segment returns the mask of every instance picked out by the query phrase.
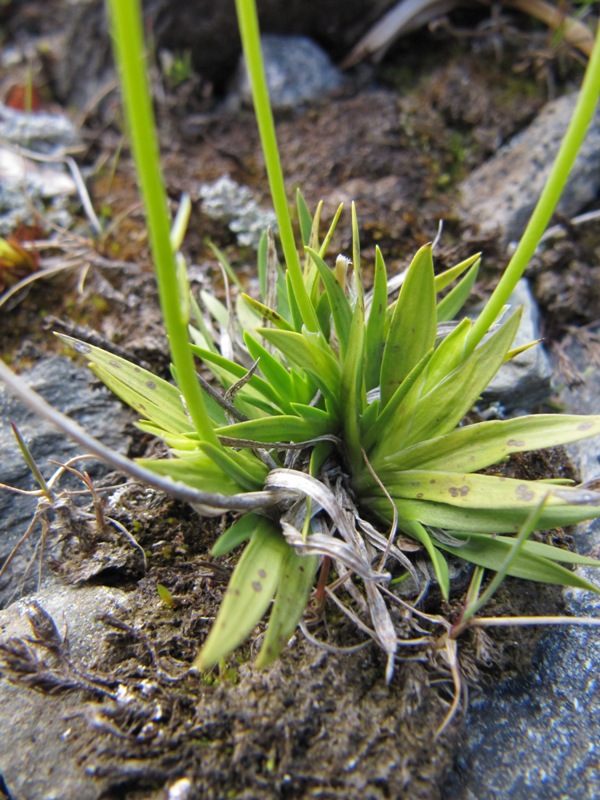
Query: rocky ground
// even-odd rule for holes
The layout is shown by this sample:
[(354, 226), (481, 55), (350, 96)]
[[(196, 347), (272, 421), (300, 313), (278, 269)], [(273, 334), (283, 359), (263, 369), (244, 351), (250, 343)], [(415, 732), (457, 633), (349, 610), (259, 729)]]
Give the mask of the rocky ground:
[[(298, 634), (278, 663), (262, 673), (252, 669), (259, 634), (219, 675), (199, 676), (187, 671), (222, 596), (233, 562), (211, 559), (208, 551), (225, 522), (200, 520), (188, 507), (86, 461), (84, 467), (118, 526), (99, 526), (80, 474), (58, 484), (53, 505), (0, 491), (0, 560), (6, 562), (37, 510), (37, 523), (1, 574), (0, 793), (13, 800), (45, 798), (374, 798), (595, 798), (600, 792), (596, 746), (600, 717), (594, 683), (599, 659), (597, 634), (579, 631), (547, 636), (518, 630), (478, 638), (466, 636), (460, 650), (461, 667), (470, 686), (471, 710), (435, 737), (452, 695), (446, 667), (434, 654), (399, 664), (392, 684), (384, 684), (384, 658), (373, 648), (350, 653), (324, 651)], [(445, 224), (435, 261), (441, 269), (482, 248), (485, 262), (474, 302), (493, 287), (539, 190), (539, 180), (564, 129), (584, 66), (568, 47), (523, 16), (459, 10), (455, 15), (398, 43), (381, 64), (336, 72), (311, 102), (296, 84), (299, 100), (283, 99), (276, 123), (290, 192), (299, 185), (312, 208), (322, 198), (327, 219), (340, 201), (357, 203), (366, 266), (380, 245), (390, 272), (404, 268), (419, 245), (434, 238), (441, 218)], [(132, 426), (136, 419), (63, 352), (50, 331), (61, 330), (111, 346), (166, 378), (168, 357), (133, 171), (123, 134), (101, 7), (98, 3), (14, 2), (1, 7), (5, 31), (0, 81), (5, 106), (0, 108), (1, 234), (16, 235), (33, 256), (15, 267), (0, 262), (0, 343), (3, 356), (43, 395), (112, 447), (135, 458), (157, 447)], [(195, 205), (185, 246), (195, 288), (220, 286), (221, 275), (207, 237), (225, 251), (243, 281), (253, 285), (255, 254), (249, 233), (269, 220), (268, 194), (255, 124), (234, 75), (238, 49), (224, 16), (212, 36), (225, 63), (209, 68), (201, 31), (168, 14), (163, 3), (147, 4), (156, 37), (154, 82), (166, 178), (172, 202), (188, 191)], [(600, 318), (600, 224), (594, 214), (600, 198), (600, 121), (597, 117), (552, 235), (534, 259), (516, 302), (527, 304), (527, 338), (546, 337), (534, 362), (523, 362), (486, 401), (506, 413), (560, 408), (597, 412)], [(17, 423), (46, 477), (79, 451), (0, 389), (0, 419)], [(508, 582), (489, 613), (598, 612), (591, 597)], [(579, 449), (538, 458), (526, 468), (592, 480), (598, 475), (598, 442)], [(369, 23), (358, 1), (337, 12), (344, 36), (321, 31), (320, 44), (338, 62)], [(1, 482), (35, 488), (6, 423), (0, 428)], [(289, 31), (275, 14), (270, 29), (318, 36), (319, 25), (290, 4)], [(341, 647), (357, 643), (356, 631), (330, 610), (323, 624)], [(90, 191), (93, 213), (86, 213), (64, 156), (72, 156)], [(597, 525), (569, 533), (586, 553), (598, 549)], [(331, 253), (349, 249), (351, 226), (342, 224)], [(17, 144), (43, 157), (14, 164)], [(36, 280), (13, 294), (13, 286), (29, 272)], [(168, 588), (173, 600), (162, 600), (157, 585)], [(30, 128), (19, 128), (24, 112)]]

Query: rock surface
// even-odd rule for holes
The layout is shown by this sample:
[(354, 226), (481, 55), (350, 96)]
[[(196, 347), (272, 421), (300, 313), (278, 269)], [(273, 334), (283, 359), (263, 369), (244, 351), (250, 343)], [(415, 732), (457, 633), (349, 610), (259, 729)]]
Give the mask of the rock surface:
[[(330, 93), (342, 84), (342, 74), (333, 65), (323, 50), (315, 43), (306, 37), (292, 36), (264, 35), (261, 39), (263, 59), (271, 103), (274, 109), (294, 108), (300, 105), (325, 100)], [(242, 58), (233, 85), (234, 92), (245, 105), (252, 106), (252, 95), (244, 60)]]
[[(9, 145), (0, 147), (0, 235), (7, 235), (24, 222), (33, 223), (41, 213), (45, 218), (66, 227), (72, 220), (65, 207), (67, 198), (76, 193), (75, 183), (60, 160), (61, 155), (79, 141), (73, 124), (66, 115), (46, 113), (27, 113), (5, 107), (0, 102), (0, 141)], [(45, 163), (26, 157), (21, 153), (22, 148), (49, 159)]]
[[(80, 693), (58, 694), (37, 693), (24, 685), (14, 685), (0, 678), (0, 784), (12, 800), (95, 800), (102, 795), (103, 781), (89, 779), (86, 760), (78, 757), (72, 743), (81, 724), (85, 724), (85, 710)], [(11, 637), (26, 638), (32, 635), (28, 614), (35, 601), (54, 619), (59, 635), (68, 637), (70, 656), (78, 665), (84, 666), (95, 658), (103, 625), (96, 620), (99, 614), (112, 613), (126, 604), (126, 595), (121, 591), (104, 587), (73, 588), (53, 586), (0, 612), (0, 647), (7, 644)], [(36, 646), (35, 651), (39, 659), (48, 659), (48, 651)]]
[[(225, 87), (235, 71), (241, 51), (241, 44), (237, 28), (234, 0), (190, 0), (174, 3), (163, 0), (145, 0), (144, 8), (155, 39), (157, 50), (166, 49), (176, 53), (190, 52), (192, 66), (201, 78), (213, 84), (220, 91)], [(303, 0), (257, 0), (262, 33), (306, 36), (311, 38), (327, 51), (334, 60), (341, 60), (370, 23), (391, 0), (322, 0), (318, 3), (308, 3)], [(114, 73), (110, 66), (110, 45), (103, 3), (99, 0), (81, 0), (75, 3), (65, 22), (67, 32), (64, 50), (65, 59), (57, 65), (57, 87), (62, 98), (79, 107), (85, 106), (95, 94), (114, 81)]]
[[(90, 388), (91, 373), (85, 368), (77, 366), (64, 357), (52, 357), (38, 363), (23, 375), (28, 384), (55, 407), (72, 417), (91, 433), (119, 452), (125, 452), (130, 440), (122, 431), (132, 416), (104, 387)], [(57, 468), (49, 459), (63, 463), (81, 452), (80, 447), (66, 439), (63, 434), (25, 408), (4, 386), (0, 384), (0, 451), (2, 455), (1, 482), (10, 486), (30, 490), (39, 488), (21, 454), (9, 424), (14, 422), (28, 445), (43, 475), (48, 479)], [(3, 563), (29, 524), (36, 507), (36, 500), (0, 489), (0, 563)], [(0, 604), (4, 604), (20, 588), (14, 584), (13, 575), (23, 575), (39, 540), (39, 530), (35, 529), (12, 563), (11, 570), (0, 580)], [(107, 472), (106, 468), (94, 461), (86, 461), (83, 465), (94, 479)], [(37, 582), (37, 565), (31, 576), (21, 589), (31, 589)], [(81, 489), (81, 483), (68, 479), (60, 486)]]
[(225, 175), (213, 182), (200, 184), (198, 191), (199, 195), (202, 200), (202, 210), (207, 216), (224, 221), (236, 236), (239, 245), (257, 248), (262, 235), (270, 226), (275, 232), (278, 224), (273, 210), (261, 208), (248, 187), (238, 184), (229, 175)]
[[(543, 188), (576, 104), (577, 95), (570, 94), (549, 103), (529, 127), (500, 149), (493, 158), (486, 162), (461, 183), (462, 206), (466, 220), (479, 227), (480, 233), (499, 236), (505, 245), (518, 239), (523, 232)], [(573, 216), (597, 196), (600, 185), (600, 109), (595, 115), (556, 211), (567, 216)]]
[[(532, 410), (541, 403), (549, 399), (551, 392), (552, 366), (541, 343), (526, 350), (502, 366), (500, 370), (483, 393), (482, 400), (486, 403), (499, 403), (507, 410)], [(526, 279), (521, 279), (509, 300), (510, 308), (508, 313), (513, 313), (515, 309), (522, 307), (522, 316), (520, 325), (512, 347), (517, 348), (538, 340), (540, 336), (540, 313)]]

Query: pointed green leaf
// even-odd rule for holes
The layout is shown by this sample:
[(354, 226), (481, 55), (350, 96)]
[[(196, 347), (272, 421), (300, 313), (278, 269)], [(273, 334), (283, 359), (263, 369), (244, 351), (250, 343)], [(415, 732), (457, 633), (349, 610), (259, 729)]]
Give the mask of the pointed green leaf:
[[(532, 553), (527, 546), (531, 543), (526, 542), (521, 550), (510, 565), (507, 573), (515, 577), (533, 581), (573, 587), (600, 593), (599, 589), (576, 572), (570, 571), (551, 560)], [(458, 557), (494, 571), (498, 571), (504, 563), (514, 544), (504, 538), (472, 534), (465, 538), (465, 544), (459, 547), (454, 547), (438, 541), (438, 546)], [(461, 538), (458, 534), (452, 534)]]
[(291, 324), (294, 331), (300, 331), (305, 323), (299, 308), (290, 272), (286, 270), (285, 279), (287, 291), (286, 294), (289, 307)]
[(260, 237), (257, 252), (257, 271), (259, 280), (260, 296), (264, 302), (266, 301), (267, 289), (267, 281), (268, 263), (267, 259), (268, 241), (267, 231), (263, 231)]
[(253, 331), (258, 327), (264, 324), (264, 320), (263, 316), (257, 309), (247, 302), (242, 294), (238, 294), (235, 300), (233, 313), (234, 325), (237, 330), (246, 331)]
[(217, 348), (213, 340), (213, 335), (206, 321), (198, 303), (194, 296), (190, 294), (190, 301), (192, 321), (189, 327), (190, 338), (193, 343), (205, 349), (209, 349), (213, 352), (217, 352)]
[(415, 393), (421, 389), (419, 385), (412, 390), (412, 396), (407, 397), (406, 402), (408, 407), (414, 402), (414, 409), (411, 415), (401, 415), (394, 426), (394, 436), (381, 440), (378, 450), (378, 458), (398, 451), (420, 441), (444, 434), (454, 429), (473, 405), (500, 367), (517, 331), (521, 311), (517, 311), (496, 331), (491, 335), (459, 366), (425, 395), (419, 395), (415, 403)]
[(376, 399), (369, 403), (366, 409), (360, 418), (361, 438), (365, 452), (367, 449), (367, 442), (366, 435), (375, 425), (379, 412), (379, 400)]
[(248, 295), (243, 294), (243, 300), (255, 310), (265, 319), (272, 323), (276, 327), (282, 330), (293, 330), (292, 326), (281, 314)]
[(263, 417), (265, 418), (245, 421), (221, 427), (216, 429), (217, 435), (233, 438), (252, 440), (264, 443), (287, 442), (299, 443), (331, 432), (331, 420), (327, 414), (317, 422), (314, 418), (309, 421), (299, 416), (285, 415)]
[[(294, 392), (293, 380), (288, 370), (265, 348), (247, 331), (244, 335), (244, 341), (253, 360), (258, 362), (258, 368), (278, 398), (278, 402), (282, 408), (289, 409), (289, 399), (295, 397)], [(312, 397), (297, 397), (298, 402), (309, 402)]]
[[(189, 345), (192, 350), (211, 370), (227, 388), (248, 376), (247, 368), (228, 359), (217, 353), (205, 350), (194, 345)], [(248, 380), (240, 389), (235, 398), (242, 397), (248, 401), (257, 400), (265, 401), (270, 404), (267, 408), (279, 409), (280, 397), (275, 388), (268, 382), (255, 373)]]
[(313, 225), (313, 218), (309, 210), (304, 197), (298, 187), (296, 194), (296, 198), (299, 224), (302, 244), (307, 247), (310, 244), (311, 232)]
[[(316, 312), (320, 328), (326, 340), (330, 342), (331, 334), (331, 321), (332, 323), (331, 307), (329, 297), (326, 292), (323, 292), (318, 299), (316, 303)], [(316, 287), (315, 291), (318, 291), (318, 282), (314, 283)], [(318, 277), (318, 272), (315, 267), (315, 272)]]
[[(541, 542), (529, 540), (524, 546), (525, 550), (534, 555), (561, 563), (582, 566), (600, 567), (600, 559), (589, 556), (586, 556), (576, 552)], [(513, 541), (513, 537), (497, 536), (496, 539), (509, 542)], [(539, 528), (539, 522), (537, 527)]]
[(289, 548), (282, 535), (275, 525), (264, 518), (258, 520), (256, 529), (233, 573), (214, 624), (193, 666), (203, 671), (209, 669), (239, 646), (249, 635), (265, 613), (279, 585)]
[(291, 362), (295, 364), (302, 370), (311, 376), (318, 388), (336, 404), (339, 400), (339, 392), (340, 370), (339, 364), (333, 353), (321, 334), (313, 333), (305, 330), (301, 333), (262, 328), (257, 332), (272, 344)]
[(285, 271), (280, 268), (278, 272), (276, 287), (276, 311), (279, 313), (280, 317), (286, 320), (291, 327), (292, 315), (290, 307), (290, 302), (288, 296), (288, 285)]
[(386, 341), (382, 360), (380, 382), (382, 409), (386, 405), (406, 377), (434, 345), (436, 336), (436, 303), (432, 254), (430, 245), (426, 245), (417, 252), (409, 268), (393, 313)]
[[(243, 286), (226, 256), (212, 241), (208, 240), (207, 243), (213, 253), (229, 279), (239, 290), (243, 290)], [(203, 302), (207, 296), (213, 297), (207, 292), (202, 295)], [(183, 261), (185, 267), (187, 270), (187, 266)]]
[(429, 392), (440, 383), (464, 361), (465, 343), (472, 326), (470, 319), (464, 318), (437, 346), (427, 369), (423, 385), (423, 395)]
[(470, 269), (465, 276), (437, 305), (437, 321), (440, 322), (454, 319), (464, 305), (469, 296), (477, 276), (480, 264), (479, 259)]
[[(390, 490), (401, 517), (418, 520), (424, 524), (446, 530), (494, 534), (516, 532), (523, 523), (530, 508), (527, 504), (511, 508), (466, 507), (394, 495), (392, 488)], [(594, 518), (600, 514), (600, 503), (593, 505), (579, 503), (575, 501), (570, 503), (564, 500), (562, 504), (544, 508), (540, 520), (540, 529), (556, 527), (563, 527)], [(391, 513), (389, 500), (383, 497), (379, 488), (372, 484), (369, 492), (360, 490), (361, 503), (383, 519), (391, 523)], [(577, 488), (561, 487), (560, 492), (572, 491), (572, 498), (577, 498)], [(546, 490), (557, 491), (553, 484), (545, 483)], [(534, 499), (540, 495), (534, 492)]]
[(508, 351), (505, 358), (505, 362), (508, 362), (519, 355), (536, 346), (542, 342), (542, 339), (538, 339), (519, 346)]
[(256, 668), (262, 668), (273, 662), (285, 647), (292, 636), (300, 619), (306, 608), (320, 559), (316, 556), (300, 556), (290, 547), (282, 571), (282, 577), (275, 598), (264, 640), (256, 662)]
[(353, 285), (355, 294), (359, 302), (364, 303), (364, 290), (361, 263), (360, 238), (358, 220), (356, 209), (356, 203), (352, 201), (351, 209), (352, 221), (352, 258), (354, 277)]
[(350, 463), (358, 470), (363, 462), (360, 423), (360, 419), (363, 409), (364, 393), (363, 389), (364, 341), (365, 330), (364, 307), (361, 299), (357, 299), (348, 340), (348, 348), (343, 366), (341, 380), (341, 395), (343, 399), (342, 408), (344, 439)]
[(180, 451), (183, 457), (198, 450), (201, 439), (197, 432), (192, 432), (183, 434), (167, 432), (162, 428), (149, 421), (141, 421), (134, 424), (139, 430), (150, 434), (164, 441), (172, 451)]
[[(325, 255), (333, 237), (343, 210), (343, 203), (338, 206), (331, 224), (322, 243), (318, 249), (319, 255), (323, 258)], [(311, 247), (315, 250), (318, 248), (311, 243)]]
[(385, 467), (395, 471), (410, 469), (442, 469), (448, 472), (474, 472), (499, 462), (511, 454), (561, 445), (580, 440), (600, 433), (600, 416), (586, 416), (542, 414), (506, 420), (494, 420), (465, 426), (443, 436), (418, 443), (395, 455), (388, 457), (385, 461)]
[(80, 353), (88, 357), (91, 370), (112, 391), (125, 402), (145, 417), (166, 431), (178, 433), (195, 430), (185, 412), (178, 388), (148, 371), (122, 358), (63, 334), (56, 334), (62, 341)]
[(327, 425), (329, 428), (329, 432), (334, 432), (334, 427), (337, 420), (327, 410), (314, 406), (295, 403), (291, 404), (293, 411), (312, 425), (322, 429)]
[(365, 387), (368, 391), (378, 386), (380, 377), (381, 363), (385, 342), (384, 334), (387, 308), (387, 274), (384, 260), (379, 247), (376, 247), (375, 267), (371, 306), (368, 319), (365, 342)]
[(226, 555), (251, 538), (257, 528), (264, 522), (265, 518), (253, 513), (247, 513), (230, 525), (224, 533), (220, 535), (210, 551), (212, 557), (218, 557)]
[(453, 267), (435, 276), (435, 289), (436, 293), (440, 292), (461, 275), (478, 262), (481, 260), (481, 253), (476, 253)]
[(547, 512), (554, 506), (564, 505), (571, 497), (575, 503), (581, 494), (577, 488), (549, 483), (542, 481), (532, 481), (481, 474), (454, 473), (438, 470), (408, 470), (378, 473), (393, 498), (416, 499), (466, 508), (485, 509), (491, 513), (495, 510), (508, 510), (529, 509), (536, 505), (549, 493), (543, 512)]
[(252, 491), (259, 490), (263, 486), (268, 470), (265, 464), (261, 461), (252, 452), (238, 451), (213, 445), (212, 443), (202, 442), (200, 446), (203, 452), (228, 475), (246, 491)]
[[(47, 499), (53, 501), (52, 493), (27, 444), (23, 438), (16, 424), (11, 422), (11, 428), (16, 440), (22, 456), (43, 493), (45, 494)], [(5, 488), (3, 484), (2, 488)]]
[(352, 310), (344, 290), (339, 284), (331, 270), (318, 253), (310, 248), (306, 248), (314, 263), (319, 273), (327, 294), (338, 339), (342, 358), (346, 353), (352, 317)]
[(229, 311), (225, 305), (213, 295), (209, 292), (205, 290), (201, 290), (200, 295), (200, 299), (208, 311), (224, 330), (228, 328), (230, 314)]
[(425, 528), (417, 520), (399, 519), (398, 524), (401, 530), (423, 544), (432, 562), (438, 583), (444, 599), (448, 600), (450, 587), (449, 578), (449, 572), (447, 562), (434, 543), (432, 538)]
[(168, 477), (175, 481), (207, 493), (236, 494), (245, 488), (235, 481), (203, 452), (198, 452), (191, 455), (187, 454), (183, 457), (179, 457), (160, 459), (139, 459), (135, 461), (155, 474)]
[[(532, 508), (523, 524), (522, 524), (516, 537), (512, 539), (512, 545), (500, 567), (481, 595), (472, 599), (465, 607), (461, 621), (462, 626), (489, 601), (499, 588), (522, 552), (530, 536), (538, 524), (541, 510), (547, 499), (547, 494), (536, 506)], [(477, 577), (477, 582), (480, 586), (482, 574)], [(476, 573), (480, 573), (482, 567), (478, 566)]]
[(407, 396), (412, 395), (414, 404), (418, 398), (418, 392), (413, 390), (422, 386), (427, 366), (434, 352), (430, 350), (413, 369), (398, 388), (385, 407), (381, 409), (378, 417), (375, 423), (367, 428), (363, 426), (363, 447), (369, 454), (373, 448), (374, 453), (381, 449), (384, 439), (390, 448), (395, 450), (394, 443), (398, 428), (397, 420), (401, 414), (408, 416), (412, 413), (412, 408), (404, 406)]

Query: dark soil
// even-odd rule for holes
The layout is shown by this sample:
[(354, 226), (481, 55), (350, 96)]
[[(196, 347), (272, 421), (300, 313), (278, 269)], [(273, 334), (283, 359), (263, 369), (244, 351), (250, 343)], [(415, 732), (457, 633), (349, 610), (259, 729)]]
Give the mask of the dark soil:
[[(461, 723), (460, 713), (440, 739), (435, 734), (446, 714), (454, 691), (442, 654), (431, 651), (400, 664), (391, 685), (386, 686), (384, 657), (373, 646), (347, 655), (319, 649), (298, 634), (276, 665), (260, 673), (251, 666), (261, 632), (219, 672), (203, 677), (187, 671), (216, 611), (233, 564), (226, 560), (213, 561), (208, 553), (224, 522), (202, 520), (181, 504), (134, 485), (120, 496), (120, 520), (135, 534), (149, 561), (144, 575), (139, 553), (107, 537), (85, 541), (68, 535), (55, 552), (55, 570), (64, 582), (92, 581), (121, 587), (131, 594), (132, 612), (110, 620), (84, 699), (95, 701), (99, 713), (75, 719), (78, 756), (110, 781), (106, 799), (164, 798), (167, 785), (186, 775), (194, 786), (187, 798), (437, 798), (442, 777), (451, 764)], [(483, 246), (465, 236), (455, 206), (456, 183), (530, 120), (548, 98), (548, 84), (563, 88), (580, 74), (581, 66), (549, 48), (540, 32), (506, 27), (474, 38), (419, 33), (398, 46), (376, 74), (362, 67), (333, 101), (280, 118), (277, 130), (290, 189), (300, 186), (311, 208), (322, 197), (327, 220), (340, 201), (357, 201), (364, 261), (371, 262), (376, 244), (382, 248), (390, 273), (405, 265), (419, 245), (434, 238), (439, 218), (445, 220), (445, 233), (437, 261), (442, 269)], [(81, 287), (79, 269), (34, 284), (0, 315), (1, 351), (18, 367), (60, 347), (48, 330), (63, 328), (84, 339), (92, 329), (107, 346), (117, 346), (162, 376), (168, 376), (167, 350), (129, 154), (122, 142), (114, 98), (98, 112), (90, 111), (82, 132), (87, 148), (77, 160), (94, 167), (89, 182), (94, 204), (114, 221), (107, 236), (91, 239), (85, 219), (77, 220), (78, 246), (83, 246), (82, 267), (92, 265)], [(247, 280), (253, 274), (254, 254), (239, 248), (228, 229), (202, 217), (197, 185), (228, 173), (267, 202), (267, 187), (252, 113), (223, 111), (216, 100), (201, 103), (191, 90), (188, 105), (174, 105), (168, 94), (159, 106), (165, 173), (171, 198), (188, 191), (196, 202), (185, 249), (201, 284), (220, 282), (218, 266), (204, 239), (210, 236)], [(597, 262), (600, 240), (568, 233), (534, 278), (550, 343), (579, 332), (597, 316), (600, 286)], [(470, 687), (528, 667), (539, 634), (526, 631), (467, 634), (460, 646), (460, 666)], [(560, 606), (560, 591), (508, 580), (489, 613), (555, 613)], [(345, 647), (360, 642), (361, 636), (330, 608), (313, 634)], [(484, 295), (505, 261), (493, 242), (485, 242), (486, 270), (476, 292)], [(34, 61), (43, 102), (53, 107), (52, 66), (47, 59)], [(563, 452), (516, 467), (566, 476)], [(134, 697), (126, 712), (104, 696), (103, 686), (125, 685)], [(351, 226), (344, 224), (331, 252), (348, 249)], [(138, 433), (131, 455), (148, 454), (153, 443)], [(76, 247), (58, 235), (55, 253), (67, 255)], [(173, 608), (158, 598), (157, 583), (173, 594)], [(20, 40), (27, 35), (26, 16), (12, 26)], [(110, 267), (109, 260), (127, 261), (127, 268)], [(441, 609), (451, 617), (458, 609), (459, 597), (451, 608)], [(8, 70), (4, 81), (21, 79)]]

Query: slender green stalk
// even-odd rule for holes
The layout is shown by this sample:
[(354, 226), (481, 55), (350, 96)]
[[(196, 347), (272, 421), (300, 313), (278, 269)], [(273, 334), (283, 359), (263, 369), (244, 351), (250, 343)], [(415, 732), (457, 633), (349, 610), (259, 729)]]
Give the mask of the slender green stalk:
[(219, 443), (206, 410), (202, 393), (197, 378), (188, 338), (188, 321), (182, 307), (175, 257), (170, 241), (170, 219), (165, 188), (160, 166), (159, 149), (149, 87), (147, 81), (141, 9), (139, 0), (107, 0), (111, 20), (115, 54), (120, 73), (123, 102), (140, 189), (144, 204), (162, 311), (169, 339), (171, 355), (180, 389), (186, 401), (188, 411), (195, 427), (203, 439), (215, 445)]
[(273, 203), (278, 223), (281, 242), (296, 301), (305, 324), (309, 330), (316, 331), (320, 329), (314, 308), (310, 301), (303, 279), (301, 266), (295, 242), (288, 206), (273, 117), (264, 70), (260, 41), (260, 35), (255, 0), (236, 0), (238, 22), (252, 93), (256, 118), (259, 130)]
[(456, 638), (468, 625), (469, 620), (490, 600), (504, 580), (508, 573), (508, 569), (522, 550), (525, 543), (537, 526), (543, 509), (548, 499), (547, 493), (538, 504), (530, 512), (522, 526), (506, 559), (494, 576), (492, 580), (480, 597), (468, 602), (464, 611), (458, 622), (453, 627), (452, 635)]
[(593, 50), (587, 68), (574, 112), (549, 176), (524, 233), (520, 240), (516, 250), (495, 290), (474, 325), (467, 340), (465, 356), (472, 352), (487, 332), (508, 300), (518, 281), (523, 274), (540, 241), (560, 198), (595, 111), (600, 93), (600, 27), (599, 25)]

